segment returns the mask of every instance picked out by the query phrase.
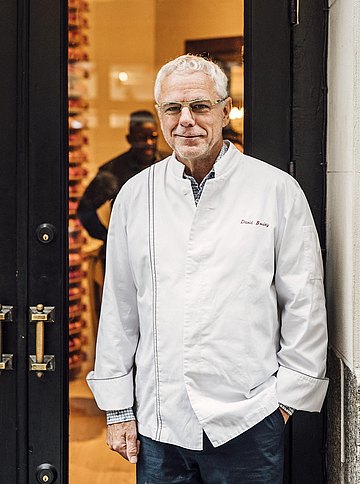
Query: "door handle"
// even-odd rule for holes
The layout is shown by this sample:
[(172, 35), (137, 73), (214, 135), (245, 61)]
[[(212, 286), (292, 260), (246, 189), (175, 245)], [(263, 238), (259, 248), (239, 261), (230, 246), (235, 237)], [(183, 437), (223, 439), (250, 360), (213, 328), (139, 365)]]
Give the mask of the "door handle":
[(45, 355), (44, 343), (45, 323), (54, 323), (55, 307), (50, 306), (45, 308), (43, 304), (39, 304), (36, 306), (31, 306), (29, 309), (29, 321), (36, 324), (36, 345), (35, 355), (29, 355), (29, 370), (38, 372), (38, 376), (41, 377), (44, 371), (55, 371), (55, 355)]
[(2, 322), (13, 322), (13, 313), (12, 315), (13, 306), (2, 306), (0, 303), (0, 371), (5, 370), (13, 370), (13, 354), (3, 353), (3, 333)]

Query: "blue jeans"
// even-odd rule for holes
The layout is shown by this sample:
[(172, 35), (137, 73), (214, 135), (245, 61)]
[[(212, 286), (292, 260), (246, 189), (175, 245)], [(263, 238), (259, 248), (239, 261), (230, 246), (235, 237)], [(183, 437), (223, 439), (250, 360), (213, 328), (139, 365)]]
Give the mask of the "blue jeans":
[(185, 449), (174, 445), (158, 442), (143, 436), (138, 436), (141, 442), (140, 451), (137, 467), (137, 484), (175, 484), (179, 483), (196, 484), (283, 484), (283, 470), (284, 448), (283, 435), (285, 426), (284, 419), (278, 409), (262, 421), (241, 435), (218, 447), (214, 448), (204, 432), (203, 450), (199, 451)]

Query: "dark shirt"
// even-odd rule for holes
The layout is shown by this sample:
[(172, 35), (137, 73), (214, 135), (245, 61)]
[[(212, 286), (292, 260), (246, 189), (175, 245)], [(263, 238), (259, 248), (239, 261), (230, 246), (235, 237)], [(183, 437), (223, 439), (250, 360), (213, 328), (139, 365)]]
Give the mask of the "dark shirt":
[[(79, 203), (77, 214), (82, 224), (90, 235), (95, 238), (105, 241), (107, 236), (107, 229), (101, 222), (97, 214), (97, 209), (109, 200), (114, 200), (121, 188), (127, 180), (152, 164), (152, 163), (145, 164), (140, 162), (135, 158), (133, 150), (130, 150), (118, 156), (101, 166), (97, 174), (86, 189)], [(153, 162), (158, 161), (166, 156), (166, 154), (157, 153)]]

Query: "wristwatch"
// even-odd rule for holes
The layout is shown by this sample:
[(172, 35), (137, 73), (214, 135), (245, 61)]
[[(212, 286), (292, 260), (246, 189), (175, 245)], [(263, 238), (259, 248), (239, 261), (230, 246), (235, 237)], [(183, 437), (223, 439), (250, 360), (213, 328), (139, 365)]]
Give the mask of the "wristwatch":
[(295, 410), (293, 407), (290, 407), (281, 403), (279, 403), (279, 407), (291, 416), (294, 414)]

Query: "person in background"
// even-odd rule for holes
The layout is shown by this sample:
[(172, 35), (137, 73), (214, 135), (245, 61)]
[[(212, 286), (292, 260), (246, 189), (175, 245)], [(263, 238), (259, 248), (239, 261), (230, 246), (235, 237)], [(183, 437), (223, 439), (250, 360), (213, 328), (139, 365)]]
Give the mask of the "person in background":
[(130, 115), (129, 132), (126, 138), (131, 147), (128, 151), (114, 158), (100, 167), (98, 173), (86, 189), (78, 205), (77, 214), (82, 224), (91, 237), (105, 241), (107, 236), (107, 228), (103, 225), (98, 216), (97, 211), (103, 204), (114, 199), (125, 182), (142, 170), (148, 167), (163, 157), (157, 150), (157, 146), (158, 132), (156, 119), (151, 112), (144, 110), (132, 112)]
[(155, 98), (163, 134), (174, 154), (135, 176), (124, 185), (113, 206), (108, 239), (107, 266), (97, 344), (95, 369), (86, 377), (99, 407), (107, 412), (107, 442), (110, 448), (137, 465), (137, 484), (283, 484), (283, 435), (286, 422), (296, 409), (313, 412), (320, 412), (327, 391), (326, 366), (327, 335), (321, 252), (310, 208), (298, 183), (285, 172), (242, 153), (222, 137), (222, 128), (228, 124), (231, 107), (226, 76), (216, 64), (197, 56), (185, 55), (165, 64), (158, 73), (155, 85)]

